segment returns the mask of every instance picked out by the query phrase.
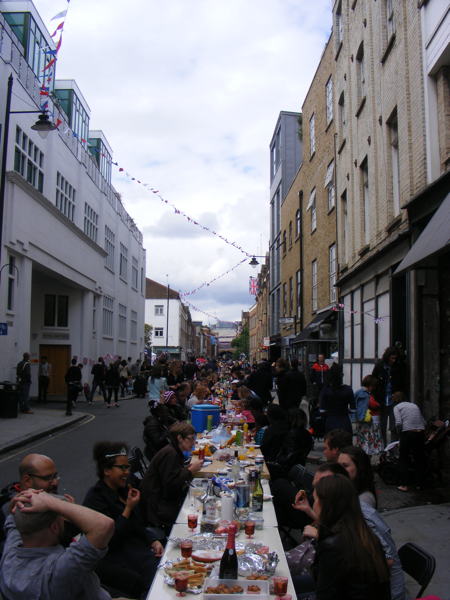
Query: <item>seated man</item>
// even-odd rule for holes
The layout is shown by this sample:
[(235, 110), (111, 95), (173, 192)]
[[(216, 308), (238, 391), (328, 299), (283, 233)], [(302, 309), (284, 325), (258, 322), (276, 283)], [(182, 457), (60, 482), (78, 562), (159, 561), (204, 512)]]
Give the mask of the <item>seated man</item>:
[[(20, 481), (11, 483), (1, 491), (2, 507), (2, 511), (0, 511), (0, 551), (5, 539), (3, 528), (3, 524), (9, 512), (9, 502), (14, 496), (22, 491), (32, 488), (38, 490), (43, 490), (50, 493), (57, 493), (57, 489), (59, 478), (54, 461), (50, 458), (44, 455), (32, 453), (25, 456), (22, 460), (19, 466), (19, 473)], [(70, 534), (73, 534), (73, 528), (70, 528)], [(72, 501), (72, 498), (67, 497), (67, 499)]]
[(324, 444), (323, 453), (327, 462), (337, 462), (338, 457), (342, 450), (347, 444), (351, 446), (352, 444), (352, 436), (349, 432), (339, 429), (333, 429), (326, 434), (324, 438)]
[[(17, 600), (37, 598), (41, 600), (58, 600), (62, 598), (66, 600), (110, 600), (111, 596), (102, 588), (94, 571), (96, 564), (107, 553), (107, 546), (114, 530), (114, 523), (112, 519), (85, 507), (68, 502), (63, 498), (40, 491), (29, 489), (18, 494), (12, 501), (12, 514), (7, 517), (5, 527), (7, 537), (0, 566), (0, 591), (9, 600)], [(65, 520), (69, 520), (84, 533), (81, 538), (65, 549), (60, 544)]]

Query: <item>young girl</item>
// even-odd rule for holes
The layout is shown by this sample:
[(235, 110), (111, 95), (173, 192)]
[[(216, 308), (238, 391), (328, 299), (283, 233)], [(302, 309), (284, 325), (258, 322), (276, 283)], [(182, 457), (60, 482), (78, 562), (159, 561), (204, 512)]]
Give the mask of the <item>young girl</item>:
[[(355, 392), (356, 414), (357, 423), (356, 426), (356, 445), (363, 449), (366, 454), (370, 456), (379, 454), (383, 449), (383, 443), (380, 426), (380, 406), (373, 396), (373, 392), (377, 385), (377, 378), (372, 375), (368, 375), (362, 379), (362, 387)], [(369, 411), (370, 421), (366, 420), (367, 411)]]

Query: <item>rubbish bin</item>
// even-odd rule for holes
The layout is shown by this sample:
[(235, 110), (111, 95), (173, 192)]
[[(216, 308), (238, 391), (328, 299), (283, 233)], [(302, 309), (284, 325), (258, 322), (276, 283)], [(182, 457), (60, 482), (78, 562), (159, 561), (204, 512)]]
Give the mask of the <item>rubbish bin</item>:
[(2, 381), (4, 382), (0, 382), (0, 418), (17, 418), (18, 416), (19, 390), (18, 385), (7, 381)]

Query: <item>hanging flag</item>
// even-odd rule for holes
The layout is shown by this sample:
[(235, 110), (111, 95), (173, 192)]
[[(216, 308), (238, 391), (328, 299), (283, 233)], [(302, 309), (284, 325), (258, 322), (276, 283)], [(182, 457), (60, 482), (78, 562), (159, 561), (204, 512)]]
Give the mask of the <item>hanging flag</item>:
[(67, 14), (67, 10), (68, 9), (64, 10), (52, 17), (51, 20), (55, 20), (66, 16)]
[(249, 279), (249, 293), (256, 296), (257, 294), (257, 278), (255, 277), (250, 276)]

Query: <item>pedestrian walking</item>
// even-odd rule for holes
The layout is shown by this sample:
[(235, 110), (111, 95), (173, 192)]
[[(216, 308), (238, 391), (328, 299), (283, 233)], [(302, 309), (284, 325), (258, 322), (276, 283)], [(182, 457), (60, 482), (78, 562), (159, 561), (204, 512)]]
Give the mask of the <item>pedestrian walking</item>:
[(77, 359), (73, 358), (71, 361), (71, 365), (68, 369), (65, 375), (65, 380), (67, 387), (66, 412), (66, 416), (71, 416), (73, 407), (76, 402), (79, 392), (82, 391), (82, 373), (80, 368), (77, 363)]
[(97, 388), (98, 386), (103, 396), (105, 403), (107, 400), (105, 386), (106, 370), (106, 366), (103, 357), (99, 357), (97, 362), (92, 368), (91, 373), (93, 376), (93, 380), (91, 389), (91, 393), (89, 401), (89, 404), (92, 404), (93, 400)]
[(24, 353), (21, 361), (16, 365), (16, 373), (17, 383), (19, 387), (19, 406), (22, 413), (27, 414), (34, 414), (30, 407), (29, 399), (31, 383), (31, 372), (30, 353)]
[(110, 363), (106, 375), (105, 383), (106, 383), (107, 396), (106, 405), (109, 409), (111, 405), (112, 396), (114, 393), (114, 406), (119, 407), (118, 398), (118, 393), (120, 385), (121, 380), (117, 366), (113, 363)]
[(46, 402), (47, 398), (47, 393), (49, 385), (50, 379), (51, 369), (51, 365), (49, 364), (46, 356), (42, 356), (40, 360), (38, 374), (38, 402)]
[(121, 360), (119, 370), (120, 380), (121, 398), (124, 398), (126, 393), (128, 389), (128, 382), (130, 374), (127, 361), (125, 360)]

